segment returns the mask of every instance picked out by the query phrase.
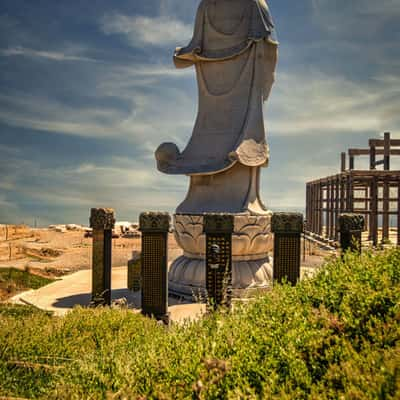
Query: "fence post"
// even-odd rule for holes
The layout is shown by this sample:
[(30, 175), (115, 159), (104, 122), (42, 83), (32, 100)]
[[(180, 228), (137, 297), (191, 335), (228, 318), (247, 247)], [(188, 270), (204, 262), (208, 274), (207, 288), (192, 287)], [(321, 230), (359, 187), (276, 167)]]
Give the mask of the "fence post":
[(141, 275), (142, 290), (141, 294), (142, 306), (142, 314), (153, 317), (164, 322), (169, 325), (168, 301), (168, 236), (171, 218), (168, 213), (152, 212), (148, 212), (140, 214), (140, 226), (139, 228), (142, 233)]
[(285, 279), (290, 283), (294, 285), (296, 284), (300, 277), (301, 249), (301, 235), (303, 231), (303, 215), (299, 213), (274, 213), (272, 217), (271, 228), (274, 235), (274, 248), (273, 271), (273, 277), (274, 281), (281, 282)]
[(340, 242), (341, 247), (343, 252), (348, 251), (346, 250), (361, 252), (362, 230), (363, 232), (365, 221), (362, 215), (351, 213), (340, 214), (339, 220)]
[(93, 230), (92, 266), (92, 299), (91, 306), (106, 305), (111, 305), (111, 277), (112, 255), (112, 230), (115, 224), (115, 214), (113, 209), (103, 208), (92, 208), (91, 211), (90, 222), (90, 226)]
[(225, 306), (229, 309), (231, 305), (232, 293), (232, 236), (234, 229), (234, 216), (230, 214), (205, 214), (203, 230), (206, 235), (206, 287), (209, 305), (215, 310), (221, 305)]

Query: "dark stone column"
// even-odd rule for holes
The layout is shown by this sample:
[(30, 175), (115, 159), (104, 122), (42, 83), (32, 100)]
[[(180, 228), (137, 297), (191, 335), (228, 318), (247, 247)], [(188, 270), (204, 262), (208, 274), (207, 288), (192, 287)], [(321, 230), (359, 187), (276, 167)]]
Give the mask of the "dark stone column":
[(210, 307), (215, 310), (221, 305), (230, 308), (232, 295), (232, 236), (234, 229), (234, 216), (229, 214), (204, 214), (204, 232), (206, 235), (206, 287), (209, 304)]
[(93, 230), (92, 268), (92, 300), (91, 304), (94, 306), (111, 304), (111, 276), (112, 254), (112, 230), (115, 224), (115, 215), (113, 209), (101, 208), (92, 208), (91, 211), (90, 222), (90, 226)]
[(141, 297), (142, 301), (142, 314), (153, 317), (164, 322), (165, 324), (169, 324), (168, 301), (168, 235), (171, 219), (168, 213), (163, 213), (147, 212), (140, 215), (140, 230), (142, 233), (141, 275), (142, 291)]
[(140, 253), (135, 251), (132, 255), (132, 259), (128, 261), (128, 266), (127, 283), (128, 289), (133, 291), (136, 292), (140, 291), (141, 287), (141, 257)]
[(363, 216), (361, 215), (350, 213), (341, 214), (339, 218), (340, 244), (343, 252), (348, 250), (360, 252), (361, 250), (361, 246), (362, 232), (364, 228), (365, 221)]
[(300, 277), (301, 247), (301, 235), (303, 231), (303, 215), (299, 213), (273, 213), (271, 227), (274, 234), (274, 248), (273, 271), (273, 275), (274, 281), (281, 282), (285, 279), (290, 283), (294, 285), (296, 284)]

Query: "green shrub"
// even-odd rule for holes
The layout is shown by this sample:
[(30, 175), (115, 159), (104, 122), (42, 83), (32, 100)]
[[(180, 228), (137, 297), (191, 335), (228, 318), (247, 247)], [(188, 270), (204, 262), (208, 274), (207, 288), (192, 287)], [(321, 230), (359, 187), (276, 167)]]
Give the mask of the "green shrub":
[(37, 398), (100, 399), (217, 399), (264, 398), (287, 399), (395, 399), (400, 397), (400, 250), (390, 250), (376, 254), (368, 253), (361, 256), (349, 253), (342, 259), (328, 261), (315, 278), (301, 282), (297, 287), (282, 285), (250, 304), (237, 306), (231, 314), (216, 313), (194, 323), (166, 328), (129, 311), (76, 309), (63, 318), (56, 318), (40, 312), (21, 314), (5, 309), (0, 314), (0, 395)]

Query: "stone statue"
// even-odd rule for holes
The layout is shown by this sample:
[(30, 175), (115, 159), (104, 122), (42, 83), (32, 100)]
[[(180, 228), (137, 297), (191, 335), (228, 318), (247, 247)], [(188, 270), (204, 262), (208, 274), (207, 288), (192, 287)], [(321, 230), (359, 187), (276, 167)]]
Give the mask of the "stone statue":
[[(185, 200), (178, 206), (175, 221), (176, 237), (186, 254), (175, 262), (170, 269), (170, 286), (183, 286), (188, 290), (202, 285), (204, 270), (204, 238), (196, 225), (203, 223), (200, 214), (206, 212), (217, 212), (234, 213), (237, 230), (233, 239), (234, 264), (233, 271), (234, 289), (236, 272), (236, 289), (245, 289), (253, 284), (258, 287), (267, 285), (269, 266), (266, 255), (270, 236), (270, 213), (260, 199), (259, 190), (260, 168), (267, 165), (269, 160), (269, 149), (266, 141), (262, 105), (268, 98), (274, 79), (278, 45), (274, 37), (274, 26), (266, 0), (202, 0), (197, 13), (193, 37), (188, 46), (176, 49), (173, 59), (177, 68), (195, 66), (199, 93), (198, 115), (190, 141), (181, 153), (174, 143), (163, 143), (156, 152), (158, 170), (168, 174), (182, 174), (190, 176), (190, 187)], [(249, 264), (249, 260), (258, 260), (253, 266), (251, 282), (239, 282), (238, 274), (243, 275), (241, 261)], [(183, 264), (185, 270), (190, 270), (191, 274), (186, 273), (186, 278), (179, 273)]]

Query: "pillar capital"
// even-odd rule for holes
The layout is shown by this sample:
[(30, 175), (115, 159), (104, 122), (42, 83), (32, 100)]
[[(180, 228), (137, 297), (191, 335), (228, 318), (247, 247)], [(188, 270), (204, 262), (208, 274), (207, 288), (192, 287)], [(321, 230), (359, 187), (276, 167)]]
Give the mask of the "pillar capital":
[(362, 231), (364, 230), (364, 225), (365, 223), (364, 216), (358, 214), (350, 213), (344, 213), (339, 215), (339, 228), (340, 232)]
[(145, 212), (140, 214), (139, 223), (139, 230), (145, 233), (150, 232), (169, 232), (170, 226), (171, 218), (169, 214), (164, 212)]
[(94, 229), (101, 230), (113, 230), (116, 220), (115, 219), (115, 213), (113, 209), (109, 208), (92, 208), (90, 218), (90, 227)]
[(303, 232), (303, 214), (299, 213), (280, 212), (272, 214), (271, 227), (273, 233), (285, 233), (283, 234), (292, 233), (297, 233), (299, 234)]

